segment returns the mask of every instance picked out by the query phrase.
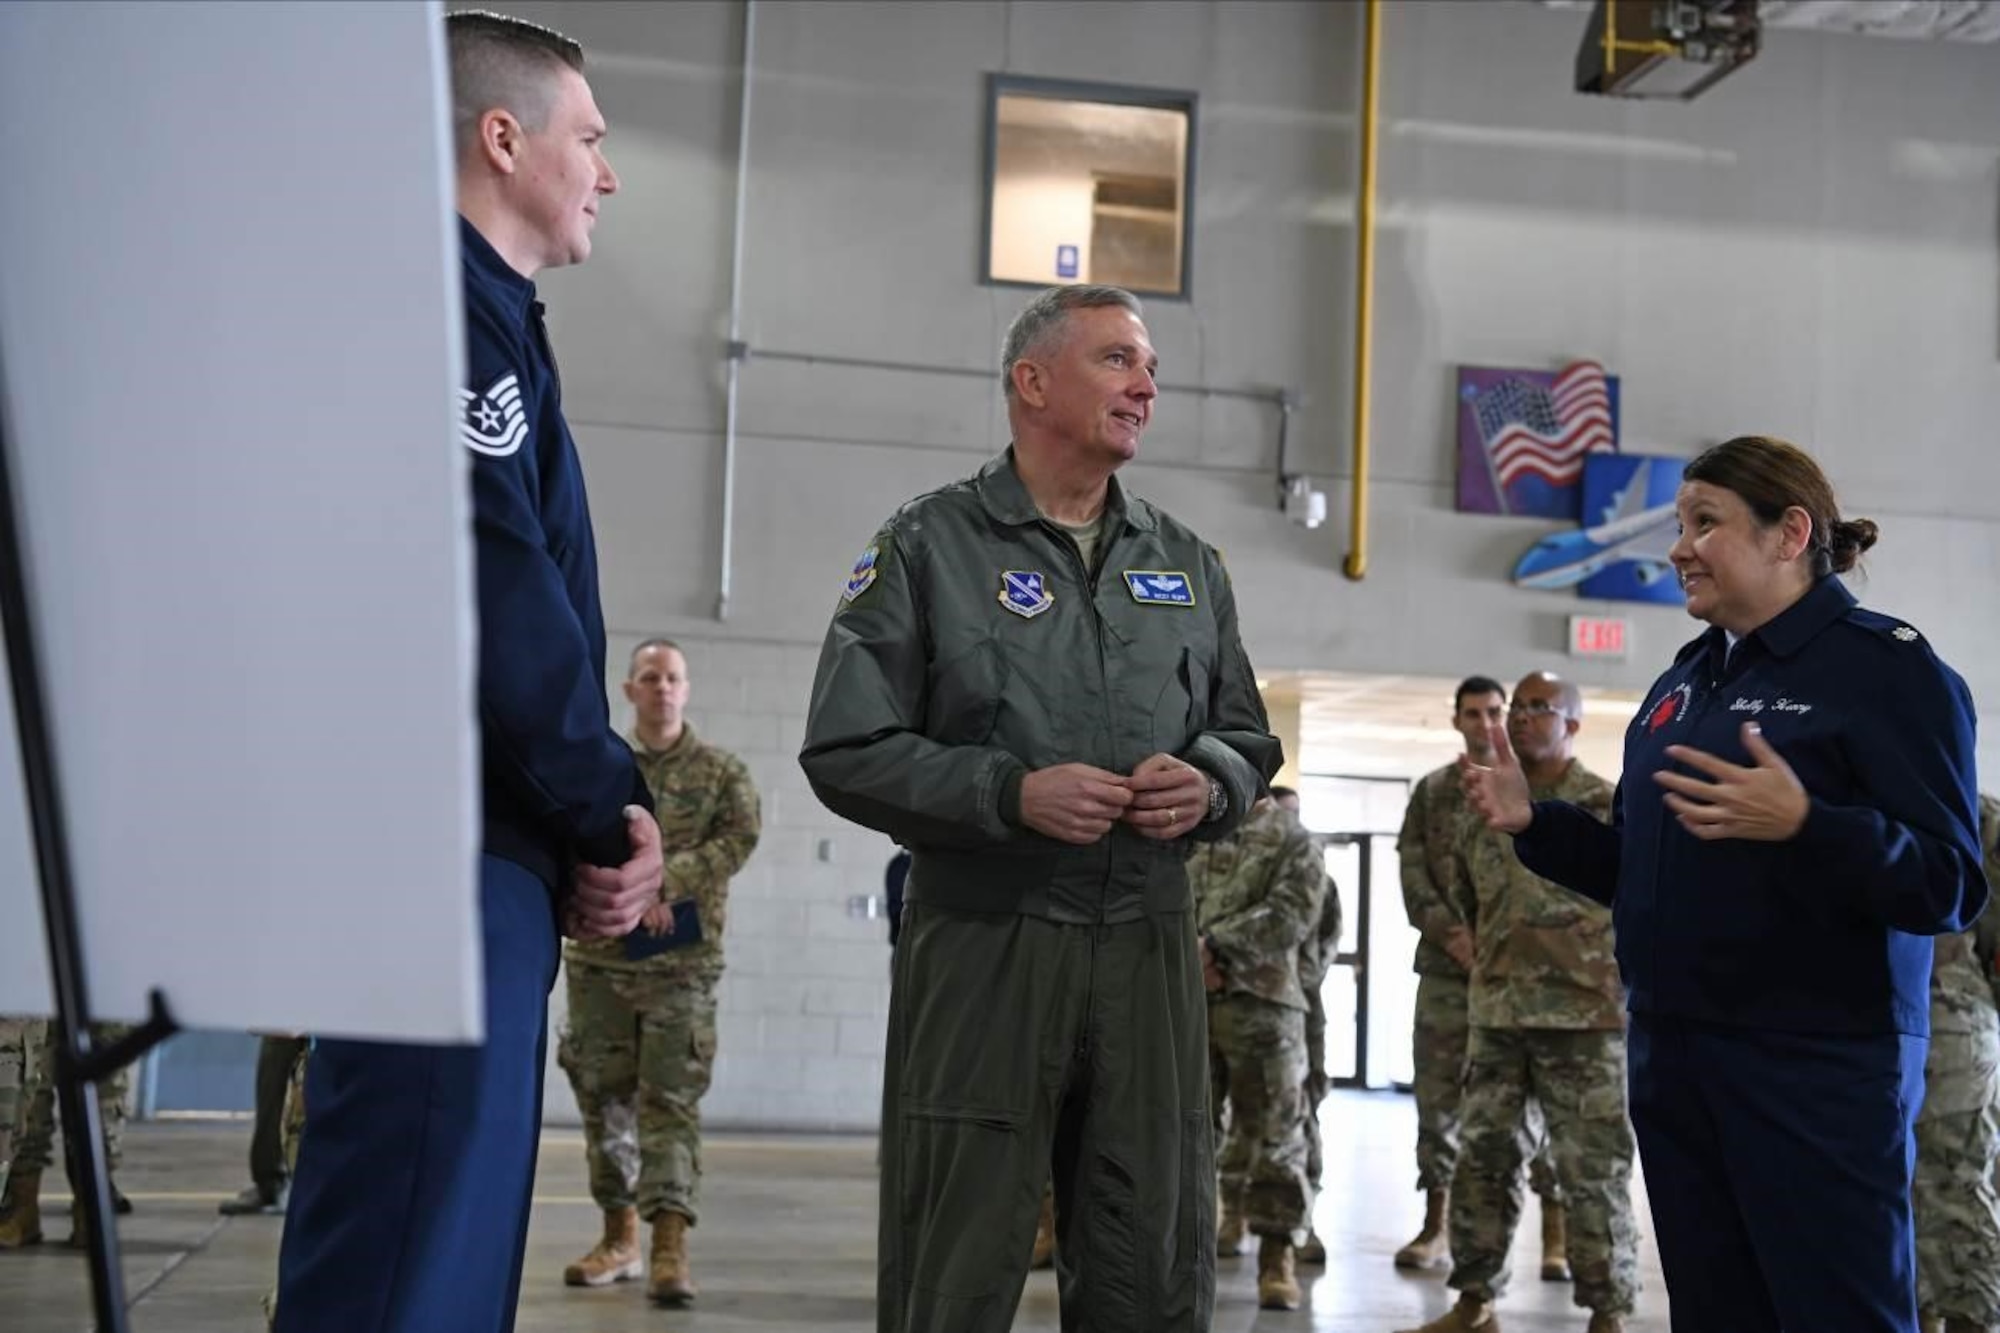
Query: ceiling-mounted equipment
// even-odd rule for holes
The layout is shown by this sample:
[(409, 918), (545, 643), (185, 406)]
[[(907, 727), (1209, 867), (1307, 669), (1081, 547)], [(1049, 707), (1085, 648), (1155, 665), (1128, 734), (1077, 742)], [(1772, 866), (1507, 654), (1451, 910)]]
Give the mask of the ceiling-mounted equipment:
[(1758, 54), (1760, 33), (1757, 0), (1596, 0), (1576, 61), (1576, 87), (1579, 92), (1628, 98), (1691, 99)]

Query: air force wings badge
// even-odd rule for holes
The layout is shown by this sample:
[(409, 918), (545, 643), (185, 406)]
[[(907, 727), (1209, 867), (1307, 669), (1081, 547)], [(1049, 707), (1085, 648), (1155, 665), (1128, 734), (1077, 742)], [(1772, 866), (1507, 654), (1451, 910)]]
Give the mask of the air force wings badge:
[(1001, 605), (1009, 611), (1026, 619), (1037, 617), (1053, 605), (1054, 597), (1047, 589), (1044, 574), (1033, 571), (1008, 570), (1002, 572), (998, 599)]
[(461, 409), (460, 433), (463, 442), (476, 452), (495, 457), (504, 457), (517, 453), (529, 433), (517, 375), (509, 372), (483, 392), (459, 389)]
[(1126, 570), (1123, 577), (1134, 601), (1144, 604), (1189, 607), (1196, 605), (1191, 582), (1183, 571)]

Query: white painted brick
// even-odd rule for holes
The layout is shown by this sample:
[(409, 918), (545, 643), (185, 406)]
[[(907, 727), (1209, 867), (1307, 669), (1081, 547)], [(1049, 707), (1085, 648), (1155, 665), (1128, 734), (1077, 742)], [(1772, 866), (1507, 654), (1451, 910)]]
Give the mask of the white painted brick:
[(757, 979), (754, 984), (737, 988), (736, 997), (744, 1001), (743, 1009), (763, 1015), (792, 1015), (809, 1012), (828, 1012), (812, 1007), (813, 994), (817, 987), (827, 984), (801, 978), (778, 976), (765, 976)]
[(804, 1057), (788, 1054), (762, 1054), (753, 1061), (744, 1061), (741, 1069), (743, 1086), (762, 1094), (777, 1093), (796, 1093), (805, 1087), (805, 1070)]
[(763, 1036), (764, 1050), (769, 1053), (805, 1056), (821, 1056), (836, 1052), (844, 1024), (852, 1020), (818, 1015), (784, 1016), (771, 1015), (763, 1018)]
[(733, 950), (738, 940), (753, 939), (793, 938), (807, 935), (811, 904), (770, 894), (748, 897), (733, 895), (729, 906), (727, 947)]
[(805, 1004), (807, 1013), (840, 1016), (886, 1016), (888, 1009), (888, 979), (886, 974), (879, 983), (815, 980), (805, 984)]
[(719, 1008), (717, 1018), (718, 1068), (723, 1053), (734, 1059), (753, 1058), (762, 1051), (762, 1019), (758, 1014), (738, 1011), (724, 1011)]
[(878, 1060), (883, 1057), (886, 1047), (887, 1019), (867, 1018), (840, 1018), (838, 1022), (838, 1031), (836, 1053), (842, 1056), (863, 1056)]
[(816, 642), (805, 646), (791, 646), (784, 650), (784, 668), (787, 678), (798, 683), (802, 689), (809, 689), (816, 672), (822, 649), (821, 643)]
[(882, 1076), (882, 1061), (878, 1058), (851, 1056), (806, 1056), (802, 1063), (803, 1086), (818, 1096), (837, 1096), (844, 1089), (879, 1089)]

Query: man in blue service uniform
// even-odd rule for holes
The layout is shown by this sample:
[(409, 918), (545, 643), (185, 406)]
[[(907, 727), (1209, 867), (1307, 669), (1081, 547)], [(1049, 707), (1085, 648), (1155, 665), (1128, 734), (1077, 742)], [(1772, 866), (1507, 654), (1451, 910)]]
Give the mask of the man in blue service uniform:
[(485, 826), (479, 881), (487, 1008), (485, 1045), (471, 1048), (321, 1040), (310, 1063), (306, 1124), (281, 1257), (276, 1333), (507, 1333), (514, 1325), (540, 1118), (547, 998), (556, 970), (558, 928), (583, 939), (623, 936), (660, 897), (661, 857), (649, 799), (630, 750), (609, 725), (594, 542), (578, 460), (560, 409), (560, 388), (531, 278), (539, 269), (586, 259), (598, 202), (618, 185), (599, 148), (606, 129), (582, 74), (582, 50), (561, 35), (498, 16), (456, 13), (448, 19), (469, 369), (460, 436), (471, 452), (479, 621), (479, 694)]
[(1062, 1328), (1104, 1333), (1206, 1333), (1213, 1307), (1215, 1164), (1207, 1107), (1206, 999), (1185, 864), (1191, 844), (1227, 834), (1255, 803), (1281, 759), (1237, 631), (1233, 594), (1216, 552), (1175, 520), (1123, 490), (1113, 474), (1135, 455), (1155, 397), (1155, 360), (1135, 298), (1115, 287), (1054, 288), (1031, 301), (1007, 334), (1002, 367), (1013, 445), (974, 477), (914, 499), (882, 527), (843, 588), (820, 657), (800, 761), (818, 796), (836, 813), (886, 833), (913, 851), (894, 973), (885, 1073), (877, 1324), (882, 1333), (1006, 1333), (1028, 1272), (1044, 1181), (1053, 1174)]

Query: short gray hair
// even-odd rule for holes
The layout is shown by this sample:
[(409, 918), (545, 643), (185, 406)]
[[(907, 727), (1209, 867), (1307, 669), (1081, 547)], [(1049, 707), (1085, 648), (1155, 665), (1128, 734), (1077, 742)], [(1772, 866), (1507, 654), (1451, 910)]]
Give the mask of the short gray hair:
[(1032, 299), (1010, 325), (1003, 344), (1002, 357), (1003, 389), (1010, 400), (1016, 392), (1012, 379), (1012, 370), (1017, 362), (1032, 353), (1041, 354), (1058, 344), (1071, 310), (1112, 307), (1124, 309), (1143, 319), (1143, 306), (1136, 296), (1122, 288), (1106, 285), (1080, 284), (1047, 288)]
[(545, 129), (554, 103), (555, 80), (548, 76), (564, 67), (584, 73), (584, 53), (580, 44), (557, 31), (519, 19), (485, 11), (458, 11), (446, 15), (455, 150), (462, 158), (475, 145), (480, 119), (494, 108), (507, 110), (529, 132), (538, 133)]

